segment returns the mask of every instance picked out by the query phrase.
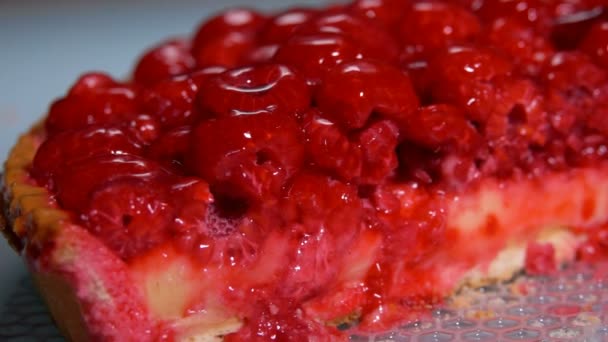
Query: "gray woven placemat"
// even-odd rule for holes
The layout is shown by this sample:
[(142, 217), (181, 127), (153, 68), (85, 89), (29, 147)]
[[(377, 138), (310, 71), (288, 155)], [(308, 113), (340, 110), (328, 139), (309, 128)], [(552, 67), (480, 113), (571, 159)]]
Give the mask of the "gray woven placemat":
[(39, 342), (37, 341), (61, 342), (65, 341), (61, 336), (54, 325), (46, 308), (43, 304), (29, 277), (23, 277), (16, 285), (14, 290), (0, 311), (0, 341), (13, 342)]

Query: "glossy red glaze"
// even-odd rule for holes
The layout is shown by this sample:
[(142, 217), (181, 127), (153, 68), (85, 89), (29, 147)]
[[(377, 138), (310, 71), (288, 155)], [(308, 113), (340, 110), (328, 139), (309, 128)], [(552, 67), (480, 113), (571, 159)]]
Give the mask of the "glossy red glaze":
[(109, 126), (91, 126), (78, 130), (64, 131), (53, 136), (46, 140), (39, 148), (32, 165), (34, 176), (40, 181), (44, 183), (48, 182), (50, 178), (63, 168), (70, 167), (71, 164), (80, 160), (99, 155), (139, 154), (141, 150), (141, 145), (122, 130), (120, 128)]
[(417, 2), (412, 4), (404, 11), (404, 15), (400, 21), (399, 33), (402, 43), (410, 49), (419, 53), (426, 52), (456, 44), (464, 44), (473, 41), (479, 34), (481, 30), (481, 25), (478, 18), (472, 13), (457, 4), (440, 2)]
[(274, 58), (276, 62), (289, 65), (304, 76), (309, 84), (314, 85), (319, 84), (321, 79), (327, 72), (331, 68), (343, 62), (361, 59), (364, 55), (361, 48), (351, 39), (342, 35), (333, 33), (320, 33), (311, 35), (294, 35), (283, 44), (279, 48)]
[(133, 77), (135, 82), (146, 85), (150, 85), (169, 78), (176, 75), (187, 73), (195, 67), (195, 61), (190, 52), (190, 46), (187, 40), (174, 39), (162, 43), (146, 52), (141, 58), (135, 68)]
[(409, 117), (415, 113), (419, 103), (408, 76), (397, 68), (383, 62), (367, 60), (343, 63), (332, 69), (322, 78), (322, 82), (315, 95), (315, 102), (323, 113), (347, 129), (360, 128), (364, 127), (372, 113), (376, 113), (384, 117), (391, 119), (399, 124), (405, 123)]
[(83, 128), (92, 124), (116, 124), (127, 121), (135, 117), (139, 112), (139, 105), (136, 98), (137, 92), (133, 87), (120, 85), (116, 85), (108, 87), (97, 87), (85, 92), (75, 92), (55, 101), (51, 106), (45, 123), (45, 127), (48, 134), (52, 134), (65, 130)]
[(198, 30), (193, 38), (192, 47), (192, 52), (198, 65), (203, 67), (213, 65), (219, 65), (227, 67), (233, 67), (237, 66), (248, 50), (254, 46), (254, 37), (256, 33), (265, 22), (265, 18), (261, 15), (254, 11), (246, 9), (231, 9), (217, 15), (204, 23)]
[(207, 117), (223, 117), (247, 115), (254, 115), (260, 113), (270, 113), (274, 112), (294, 117), (299, 113), (309, 108), (311, 99), (310, 92), (305, 80), (285, 65), (275, 64), (267, 64), (258, 66), (238, 68), (230, 70), (211, 78), (203, 84), (198, 96), (198, 106)]

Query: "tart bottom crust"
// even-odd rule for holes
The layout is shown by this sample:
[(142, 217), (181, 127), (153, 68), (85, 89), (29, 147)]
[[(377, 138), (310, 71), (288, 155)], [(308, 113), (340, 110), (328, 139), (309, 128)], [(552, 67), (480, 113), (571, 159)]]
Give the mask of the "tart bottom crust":
[[(22, 136), (11, 152), (6, 163), (3, 178), (3, 196), (0, 200), (2, 215), (0, 219), (0, 228), (13, 247), (26, 259), (36, 285), (63, 335), (73, 341), (87, 341), (101, 339), (128, 341), (141, 341), (153, 328), (156, 320), (150, 317), (144, 297), (134, 285), (127, 268), (117, 257), (84, 229), (72, 223), (67, 213), (57, 208), (46, 189), (34, 185), (27, 172), (43, 134), (40, 126), (36, 126), (29, 133)], [(486, 267), (472, 269), (462, 278), (456, 290), (465, 286), (475, 287), (494, 282), (507, 280), (523, 268), (526, 244), (506, 246)], [(565, 228), (551, 228), (532, 239), (555, 244), (557, 261), (562, 263), (572, 260), (577, 243), (582, 239)], [(177, 335), (177, 340), (190, 341), (212, 341), (221, 340), (221, 336), (240, 329), (240, 321), (234, 318), (190, 329), (190, 333)], [(29, 251), (32, 247), (44, 251), (52, 243), (51, 254), (33, 258)], [(125, 309), (123, 296), (136, 303)], [(181, 323), (192, 326), (185, 319), (176, 319), (174, 327)], [(108, 275), (118, 269), (118, 275), (109, 281)], [(129, 311), (129, 316), (125, 320), (125, 311)], [(93, 245), (95, 252), (87, 251)], [(25, 240), (25, 246), (20, 245)]]

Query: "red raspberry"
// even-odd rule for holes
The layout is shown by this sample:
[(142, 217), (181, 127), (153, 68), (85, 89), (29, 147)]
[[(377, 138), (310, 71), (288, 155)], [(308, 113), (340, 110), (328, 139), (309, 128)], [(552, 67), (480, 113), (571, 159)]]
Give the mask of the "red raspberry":
[(319, 13), (317, 10), (306, 8), (292, 8), (277, 14), (268, 20), (259, 33), (258, 39), (263, 44), (281, 44), (291, 37), (298, 27), (315, 17)]
[(378, 26), (372, 21), (364, 17), (357, 16), (343, 12), (327, 13), (314, 18), (305, 24), (297, 28), (296, 32), (301, 35), (304, 34), (314, 34), (323, 33), (340, 34), (345, 36), (356, 42), (365, 53), (367, 57), (380, 59), (391, 62), (398, 60), (399, 48), (395, 39), (386, 31), (382, 27)]
[(499, 1), (485, 0), (475, 7), (478, 15), (486, 22), (491, 22), (499, 18), (512, 18), (518, 20), (527, 26), (532, 27), (540, 34), (544, 36), (548, 36), (551, 27), (553, 23), (552, 10), (549, 5), (549, 1), (539, 0), (517, 0)]
[(606, 70), (608, 70), (608, 21), (602, 21), (604, 22), (599, 22), (594, 25), (587, 34), (581, 43), (580, 49), (592, 57), (595, 62)]
[(601, 105), (601, 99), (608, 97), (608, 73), (591, 62), (590, 57), (580, 52), (560, 52), (555, 55), (543, 71), (541, 81), (544, 81), (549, 93), (551, 102), (549, 104), (550, 109), (556, 111), (562, 115), (575, 117), (569, 120), (581, 120), (578, 122), (583, 122), (589, 114), (595, 111), (597, 107)]
[(282, 63), (290, 66), (303, 75), (309, 84), (314, 85), (319, 84), (320, 80), (329, 69), (345, 61), (350, 61), (363, 58), (363, 53), (360, 47), (350, 38), (339, 34), (327, 33), (320, 33), (312, 35), (295, 35), (280, 46), (274, 58), (277, 63)]
[(549, 41), (535, 32), (531, 27), (524, 25), (519, 21), (511, 18), (501, 18), (494, 21), (487, 32), (484, 38), (492, 45), (500, 49), (507, 55), (512, 58), (513, 62), (522, 74), (528, 76), (537, 76), (543, 66), (552, 56), (555, 52)]
[(255, 65), (271, 63), (279, 47), (277, 44), (268, 44), (266, 45), (261, 45), (256, 47), (251, 50), (244, 56), (243, 60), (243, 64)]
[(310, 92), (306, 82), (286, 66), (277, 64), (267, 64), (251, 67), (244, 67), (227, 71), (210, 79), (201, 88), (198, 99), (199, 107), (205, 112), (217, 117), (222, 117), (254, 114), (264, 112), (274, 112), (293, 116), (298, 112), (306, 110), (310, 105)]
[(441, 147), (449, 147), (454, 146), (457, 150), (471, 151), (477, 147), (481, 142), (481, 138), (475, 128), (465, 117), (466, 114), (459, 108), (448, 104), (435, 104), (430, 106), (421, 107), (417, 113), (409, 118), (408, 124), (404, 126), (404, 130), (405, 138), (423, 146), (433, 149)]
[(233, 116), (204, 121), (194, 127), (189, 164), (194, 172), (209, 182), (216, 191), (227, 196), (243, 198), (254, 201), (270, 198), (278, 193), (284, 183), (303, 163), (303, 150), (299, 129), (295, 121), (292, 117), (276, 113), (265, 113), (261, 114)]
[(183, 74), (189, 72), (194, 68), (196, 63), (190, 52), (190, 45), (186, 40), (178, 39), (174, 39), (163, 42), (144, 53), (137, 64), (135, 68), (133, 77), (135, 82), (145, 85), (150, 85), (169, 78), (173, 76)]
[(361, 148), (363, 162), (360, 182), (364, 184), (379, 184), (392, 177), (398, 165), (396, 150), (399, 134), (399, 129), (395, 124), (388, 120), (381, 120), (370, 125), (359, 133), (356, 139)]
[(452, 47), (445, 52), (437, 54), (429, 63), (429, 71), (427, 75), (431, 80), (433, 97), (437, 101), (456, 105), (464, 109), (472, 119), (482, 121), (492, 112), (497, 97), (495, 88), (491, 82), (494, 77), (511, 74), (512, 65), (501, 56), (489, 50), (484, 50), (480, 48)]
[(349, 181), (359, 178), (361, 174), (362, 162), (362, 153), (359, 145), (350, 141), (348, 135), (337, 125), (322, 116), (318, 110), (314, 109), (308, 112), (304, 115), (302, 124), (306, 139), (306, 153), (311, 162), (314, 166), (328, 171), (344, 180)]
[(259, 14), (253, 11), (245, 9), (232, 9), (218, 15), (204, 23), (198, 30), (193, 40), (192, 49), (196, 61), (199, 66), (219, 65), (227, 67), (234, 67), (238, 65), (240, 61), (247, 52), (254, 47), (255, 41), (255, 35), (259, 29), (265, 22), (265, 18)]
[[(353, 236), (361, 222), (362, 214), (362, 207), (356, 189), (347, 184), (324, 175), (310, 172), (300, 172), (293, 178), (285, 193), (285, 214), (291, 217), (294, 221), (302, 224), (298, 228), (294, 227), (298, 232), (312, 234), (323, 233), (319, 230), (326, 229), (326, 233), (331, 234), (333, 237), (351, 239), (345, 235)], [(338, 246), (334, 246), (333, 252), (341, 250)]]
[(165, 129), (171, 128), (194, 123), (197, 118), (194, 111), (194, 100), (199, 88), (194, 79), (188, 76), (182, 76), (161, 81), (155, 84), (149, 89), (145, 91), (142, 97), (142, 108), (156, 118)]
[(549, 123), (547, 119), (547, 112), (542, 95), (533, 82), (527, 79), (519, 79), (511, 77), (498, 77), (494, 79), (494, 85), (497, 97), (496, 99), (488, 101), (487, 105), (494, 108), (487, 120), (485, 126), (485, 136), (489, 139), (503, 139), (507, 134), (508, 130), (511, 130), (513, 134), (521, 137), (537, 146), (541, 146), (545, 144), (548, 138), (548, 129)]
[(133, 137), (144, 145), (148, 145), (158, 138), (160, 131), (160, 125), (157, 119), (149, 115), (145, 114), (141, 114), (126, 122), (124, 122), (122, 126), (127, 130), (128, 130)]
[(365, 17), (388, 29), (393, 29), (399, 22), (405, 12), (408, 5), (409, 5), (407, 1), (397, 0), (356, 0), (350, 5), (349, 10), (357, 15)]
[(154, 182), (147, 182), (130, 179), (110, 182), (93, 193), (90, 201), (83, 214), (82, 219), (87, 228), (123, 259), (129, 260), (151, 249), (170, 238), (168, 226), (173, 216), (173, 208), (168, 200), (169, 196), (163, 186)]
[(101, 72), (90, 72), (82, 75), (79, 78), (72, 86), (68, 92), (68, 95), (80, 95), (88, 93), (94, 92), (99, 89), (106, 89), (111, 88), (119, 84), (110, 76), (105, 73)]
[(466, 43), (475, 39), (479, 34), (481, 30), (481, 26), (478, 19), (470, 12), (455, 4), (440, 2), (418, 2), (413, 4), (406, 10), (404, 15), (400, 21), (400, 28), (399, 30), (402, 43), (413, 47), (419, 51), (430, 51), (458, 43)]
[(78, 130), (74, 130), (62, 132), (48, 138), (38, 149), (35, 157), (33, 161), (32, 171), (35, 177), (40, 181), (45, 183), (58, 171), (64, 170), (70, 167), (69, 165), (80, 160), (103, 154), (107, 155), (134, 154), (138, 154), (142, 147), (120, 129), (115, 127), (95, 126), (91, 126)]
[(123, 155), (101, 155), (95, 156), (72, 163), (69, 171), (58, 174), (54, 177), (57, 197), (62, 208), (77, 211), (81, 211), (88, 205), (91, 194), (101, 186), (115, 180), (128, 178), (131, 179), (139, 179), (143, 181), (152, 180), (167, 173), (154, 162), (133, 155), (125, 154)]
[(579, 52), (560, 52), (551, 59), (550, 63), (544, 71), (542, 76), (547, 86), (560, 91), (574, 95), (576, 88), (580, 88), (589, 93), (593, 93), (594, 89), (598, 89), (608, 81), (608, 72), (603, 70), (592, 63), (589, 57)]
[(54, 102), (51, 106), (45, 124), (47, 133), (51, 135), (65, 130), (82, 128), (94, 124), (114, 124), (126, 121), (134, 118), (139, 111), (138, 104), (136, 100), (136, 93), (132, 87), (124, 86), (115, 86), (108, 88), (103, 88), (91, 89), (91, 91), (69, 95)]
[(191, 126), (183, 126), (172, 129), (160, 136), (154, 143), (150, 145), (147, 151), (147, 157), (157, 161), (171, 169), (180, 169), (184, 165), (184, 161), (189, 147), (190, 141)]
[(320, 110), (331, 119), (349, 129), (363, 127), (368, 120), (372, 113), (377, 113), (398, 123), (404, 123), (417, 109), (419, 103), (408, 76), (397, 68), (381, 62), (364, 60), (339, 65), (327, 73), (316, 93), (315, 100)]
[(208, 183), (197, 178), (186, 177), (170, 185), (170, 193), (173, 206), (176, 208), (176, 216), (173, 221), (172, 228), (180, 237), (182, 247), (195, 248), (193, 239), (199, 234), (204, 232), (207, 227), (204, 226), (208, 223), (209, 207), (214, 202), (214, 198), (210, 191)]

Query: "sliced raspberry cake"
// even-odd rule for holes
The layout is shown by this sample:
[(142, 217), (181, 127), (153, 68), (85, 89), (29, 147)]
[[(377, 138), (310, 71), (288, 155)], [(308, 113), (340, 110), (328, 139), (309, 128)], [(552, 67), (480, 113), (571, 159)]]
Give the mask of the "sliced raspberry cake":
[(300, 8), (264, 14), (248, 9), (232, 9), (205, 21), (192, 37), (165, 41), (145, 52), (126, 81), (98, 72), (83, 74), (65, 95), (51, 105), (44, 120), (20, 138), (6, 162), (2, 182), (2, 230), (15, 249), (23, 255), (61, 331), (72, 341), (329, 341), (345, 339), (344, 324), (367, 330), (381, 330), (406, 320), (464, 287), (506, 280), (522, 269), (533, 274), (554, 272), (565, 263), (578, 259), (590, 262), (608, 256), (608, 8), (605, 0), (419, 1), (361, 0), (322, 9)]

